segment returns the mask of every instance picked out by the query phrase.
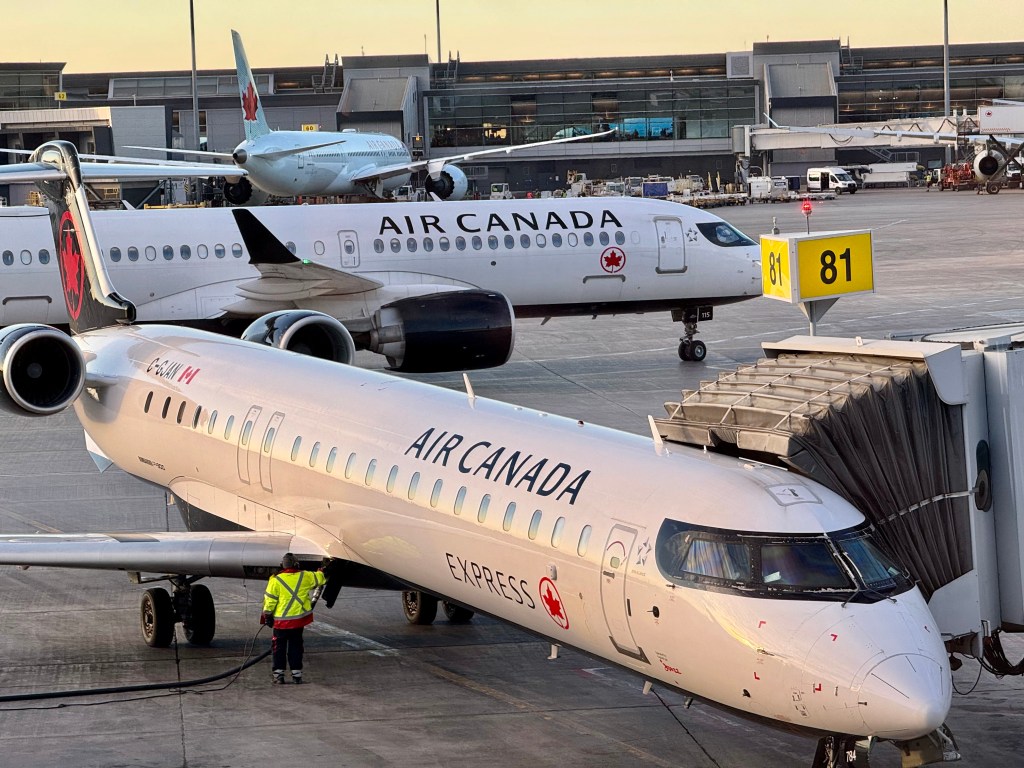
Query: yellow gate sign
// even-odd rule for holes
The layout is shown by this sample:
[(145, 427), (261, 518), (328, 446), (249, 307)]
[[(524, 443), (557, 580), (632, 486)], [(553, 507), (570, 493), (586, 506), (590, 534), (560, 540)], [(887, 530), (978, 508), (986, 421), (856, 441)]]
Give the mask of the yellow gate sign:
[(67, 93), (63, 91), (55, 91), (54, 94), (54, 99), (57, 101), (67, 101)]
[(319, 132), (320, 128), (319, 124), (301, 124), (301, 131), (306, 132)]
[(790, 302), (794, 304), (874, 291), (872, 240), (870, 230), (859, 230), (798, 234), (765, 235), (761, 237), (761, 259), (764, 296)]

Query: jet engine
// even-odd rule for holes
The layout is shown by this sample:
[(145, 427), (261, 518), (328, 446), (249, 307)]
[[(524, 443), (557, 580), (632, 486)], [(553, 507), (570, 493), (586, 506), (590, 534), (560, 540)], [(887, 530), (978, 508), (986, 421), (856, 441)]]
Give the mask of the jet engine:
[(987, 181), (990, 178), (1002, 167), (1006, 165), (1006, 159), (1002, 153), (995, 149), (989, 148), (977, 154), (974, 161), (974, 170), (983, 181)]
[(310, 356), (350, 365), (355, 357), (355, 344), (347, 328), (336, 318), (311, 310), (283, 310), (264, 315), (252, 323), (242, 334), (242, 339)]
[(240, 177), (237, 182), (225, 181), (223, 189), (225, 200), (232, 205), (261, 205), (269, 199), (270, 195), (262, 190), (255, 187), (247, 177)]
[(375, 313), (367, 347), (372, 351), (385, 355), (391, 368), (398, 371), (423, 373), (479, 369), (501, 365), (509, 359), (514, 345), (514, 324), (512, 307), (507, 298), (499, 293), (475, 289), (426, 295), (398, 300), (382, 307)]
[(49, 326), (38, 324), (19, 324), (0, 329), (0, 369), (3, 373), (0, 388), (0, 409), (12, 413), (37, 416), (51, 415), (64, 409), (76, 400), (85, 386), (85, 360), (79, 348), (69, 336)]
[(468, 180), (464, 172), (456, 166), (448, 164), (442, 167), (438, 178), (428, 176), (425, 183), (425, 190), (441, 199), (458, 201), (464, 198), (468, 190)]

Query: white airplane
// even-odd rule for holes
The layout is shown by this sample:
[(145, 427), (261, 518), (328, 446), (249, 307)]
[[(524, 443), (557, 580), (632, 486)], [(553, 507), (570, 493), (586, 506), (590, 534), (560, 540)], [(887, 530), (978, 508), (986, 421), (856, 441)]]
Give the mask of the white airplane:
[[(196, 321), (228, 317), (249, 320), (277, 310), (313, 309), (340, 319), (359, 347), (387, 355), (393, 367), (403, 371), (454, 370), (501, 365), (511, 355), (516, 318), (668, 311), (685, 325), (679, 353), (683, 359), (704, 360), (707, 346), (695, 337), (698, 319), (711, 319), (714, 307), (762, 295), (758, 245), (712, 213), (669, 202), (634, 198), (554, 198), (541, 200), (446, 203), (378, 203), (338, 206), (275, 206), (251, 209), (242, 216), (242, 239), (230, 209), (186, 209), (98, 212), (94, 214), (111, 272), (144, 321)], [(3, 276), (0, 326), (21, 322), (66, 323), (57, 271), (49, 262), (54, 243), (44, 208), (0, 208), (0, 272)], [(268, 229), (278, 234), (298, 257), (273, 253)]]
[(248, 177), (226, 183), (224, 190), (226, 199), (233, 204), (264, 202), (268, 194), (284, 197), (302, 196), (369, 195), (385, 197), (407, 183), (414, 172), (427, 171), (426, 191), (441, 199), (462, 200), (468, 189), (468, 178), (455, 163), (490, 154), (506, 154), (523, 149), (595, 138), (612, 134), (612, 130), (595, 134), (567, 137), (515, 146), (490, 149), (425, 160), (413, 160), (407, 145), (389, 134), (360, 132), (349, 130), (340, 132), (271, 130), (266, 119), (254, 77), (238, 33), (232, 29), (232, 35), (246, 139), (231, 153), (135, 146), (129, 148), (230, 160), (248, 172)]
[[(763, 722), (821, 737), (815, 765), (844, 766), (857, 738), (887, 739), (912, 752), (917, 739), (949, 745), (943, 722), (951, 703), (951, 674), (940, 633), (918, 588), (880, 547), (863, 515), (834, 492), (784, 470), (647, 439), (454, 391), (193, 329), (133, 323), (134, 307), (116, 293), (99, 254), (72, 145), (55, 141), (39, 147), (33, 159), (53, 167), (42, 187), (53, 202), (62, 281), (73, 337), (36, 323), (10, 327), (0, 334), (5, 410), (38, 415), (52, 414), (72, 404), (85, 431), (87, 447), (100, 466), (115, 465), (172, 493), (191, 533), (4, 536), (0, 542), (0, 562), (29, 566), (114, 569), (159, 574), (174, 586), (174, 599), (161, 587), (143, 594), (142, 627), (147, 644), (168, 645), (180, 620), (190, 641), (208, 644), (216, 630), (210, 590), (192, 581), (202, 576), (257, 577), (265, 575), (288, 550), (308, 564), (326, 562), (329, 604), (342, 586), (399, 584), (410, 622), (432, 622), (439, 598), (454, 622), (481, 611), (670, 687)], [(0, 170), (30, 180), (34, 174), (14, 164)]]

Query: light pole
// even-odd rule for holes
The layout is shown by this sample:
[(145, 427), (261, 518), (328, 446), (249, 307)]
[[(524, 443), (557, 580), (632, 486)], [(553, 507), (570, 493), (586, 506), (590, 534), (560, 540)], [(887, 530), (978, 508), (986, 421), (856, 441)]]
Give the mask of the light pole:
[[(194, 11), (194, 0), (189, 0), (190, 20), (191, 58), (192, 111), (193, 109), (194, 127), (193, 135), (194, 141), (194, 149), (200, 150), (200, 135), (198, 103), (196, 57)], [(199, 181), (197, 180), (193, 182), (193, 191), (195, 200), (199, 199), (198, 189)]]
[(435, 0), (436, 21), (437, 35), (437, 63), (441, 64), (441, 38), (440, 15), (440, 0)]
[[(951, 115), (950, 83), (949, 70), (950, 65), (949, 48), (948, 2), (948, 0), (943, 0), (944, 35), (943, 52), (944, 101), (944, 117), (948, 119)], [(952, 147), (947, 144), (945, 152), (945, 162), (948, 166), (952, 161)]]

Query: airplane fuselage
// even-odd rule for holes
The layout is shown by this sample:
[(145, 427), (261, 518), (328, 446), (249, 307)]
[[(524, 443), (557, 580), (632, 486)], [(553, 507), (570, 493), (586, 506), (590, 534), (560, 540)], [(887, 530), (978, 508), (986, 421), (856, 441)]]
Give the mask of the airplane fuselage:
[[(951, 700), (949, 673), (941, 638), (919, 591), (908, 583), (884, 597), (857, 586), (854, 547), (844, 542), (865, 520), (850, 504), (821, 486), (778, 469), (687, 449), (658, 447), (651, 440), (482, 398), (186, 329), (140, 326), (92, 331), (76, 337), (98, 386), (86, 389), (74, 408), (94, 444), (122, 469), (174, 492), (204, 529), (286, 531), (317, 543), (326, 555), (367, 565), (414, 587), (452, 600), (735, 710), (797, 729), (906, 739), (929, 732), (941, 723)], [(786, 573), (814, 549), (819, 559), (810, 584)], [(704, 553), (688, 566), (681, 560), (684, 543)], [(747, 572), (721, 571), (723, 554), (733, 565)], [(844, 582), (820, 583), (823, 571)]]
[[(444, 203), (379, 203), (339, 206), (273, 206), (251, 210), (301, 258), (380, 281), (384, 287), (368, 292), (340, 295), (317, 285), (280, 286), (270, 290), (252, 282), (257, 276), (228, 209), (187, 209), (98, 212), (93, 216), (108, 268), (119, 289), (137, 305), (140, 319), (147, 321), (212, 319), (220, 316), (228, 305), (240, 316), (255, 317), (275, 309), (314, 308), (345, 320), (370, 316), (384, 303), (412, 295), (477, 287), (504, 293), (520, 317), (606, 314), (677, 309), (731, 303), (761, 295), (758, 246), (751, 244), (718, 245), (715, 230), (722, 220), (712, 214), (672, 203), (628, 198)], [(0, 246), (4, 284), (0, 323), (67, 321), (54, 259), (52, 231), (44, 209), (0, 209)]]

